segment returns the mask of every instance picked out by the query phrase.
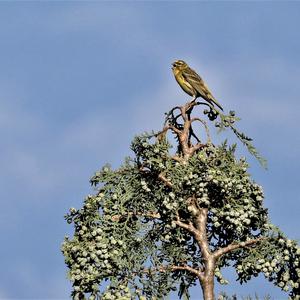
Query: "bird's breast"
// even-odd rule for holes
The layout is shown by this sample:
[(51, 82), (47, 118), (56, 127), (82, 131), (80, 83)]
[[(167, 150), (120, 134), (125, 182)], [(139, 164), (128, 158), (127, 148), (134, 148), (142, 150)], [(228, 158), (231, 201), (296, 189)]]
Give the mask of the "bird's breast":
[(176, 80), (180, 86), (185, 92), (191, 96), (195, 96), (197, 92), (196, 91), (190, 84), (190, 83), (186, 81), (186, 79), (182, 76), (181, 72), (178, 72), (175, 76)]

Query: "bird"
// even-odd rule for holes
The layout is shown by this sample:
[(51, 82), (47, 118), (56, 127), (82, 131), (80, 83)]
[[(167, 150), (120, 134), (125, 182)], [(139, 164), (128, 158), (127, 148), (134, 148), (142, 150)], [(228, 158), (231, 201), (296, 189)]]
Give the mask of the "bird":
[(192, 69), (188, 65), (185, 61), (181, 60), (177, 60), (172, 63), (172, 70), (176, 80), (181, 88), (188, 94), (193, 97), (192, 103), (199, 97), (201, 97), (212, 105), (215, 104), (223, 111), (223, 109), (216, 99), (214, 97), (210, 91), (208, 87), (201, 77)]

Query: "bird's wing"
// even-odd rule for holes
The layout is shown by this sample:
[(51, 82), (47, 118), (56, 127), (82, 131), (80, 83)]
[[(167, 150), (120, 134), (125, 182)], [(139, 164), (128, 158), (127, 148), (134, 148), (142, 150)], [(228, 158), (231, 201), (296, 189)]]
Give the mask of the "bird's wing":
[(205, 99), (214, 99), (208, 87), (200, 76), (193, 70), (189, 68), (189, 69), (183, 71), (182, 73), (187, 82), (191, 84), (197, 91), (200, 95), (202, 97)]
[(182, 72), (182, 74), (186, 81), (198, 92), (201, 97), (210, 102), (212, 102), (216, 104), (222, 111), (223, 109), (218, 102), (214, 97), (210, 91), (208, 87), (203, 80), (193, 69), (189, 68)]

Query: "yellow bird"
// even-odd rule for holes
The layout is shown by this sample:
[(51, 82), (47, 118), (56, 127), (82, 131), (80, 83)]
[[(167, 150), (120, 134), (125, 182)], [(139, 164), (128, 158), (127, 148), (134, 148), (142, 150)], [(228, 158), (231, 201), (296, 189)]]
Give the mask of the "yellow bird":
[(182, 60), (176, 60), (172, 65), (172, 70), (174, 74), (176, 80), (182, 89), (188, 94), (193, 97), (193, 102), (199, 97), (201, 97), (213, 105), (213, 104), (217, 105), (223, 112), (223, 109), (211, 93), (208, 87), (203, 80), (194, 70), (189, 67), (187, 63)]

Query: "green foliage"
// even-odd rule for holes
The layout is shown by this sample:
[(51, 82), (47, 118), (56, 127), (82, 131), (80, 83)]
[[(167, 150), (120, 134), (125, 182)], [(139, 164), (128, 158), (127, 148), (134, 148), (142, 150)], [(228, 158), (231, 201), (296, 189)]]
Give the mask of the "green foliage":
[(236, 117), (234, 111), (229, 111), (229, 115), (225, 115), (219, 112), (220, 120), (220, 122), (215, 122), (215, 126), (219, 128), (219, 132), (223, 131), (227, 128), (229, 127), (234, 133), (239, 140), (246, 146), (250, 154), (252, 154), (259, 162), (264, 168), (267, 168), (267, 162), (259, 153), (252, 143), (252, 139), (248, 137), (248, 136), (241, 132), (234, 126), (236, 122), (240, 120), (240, 118)]
[(299, 299), (300, 291), (300, 248), (295, 241), (287, 239), (278, 229), (270, 225), (270, 229), (268, 233), (268, 238), (255, 248), (247, 253), (240, 254), (235, 263), (235, 267), (238, 275), (238, 278), (241, 283), (250, 280), (252, 276), (258, 276), (259, 273), (263, 273), (265, 277), (283, 290), (288, 292), (289, 290), (291, 299)]
[[(229, 296), (225, 293), (223, 292), (221, 293), (220, 293), (217, 299), (218, 300), (236, 300), (238, 299), (236, 295)], [(242, 297), (242, 300), (253, 300), (251, 299), (259, 300), (259, 298), (256, 294), (254, 297), (254, 298), (250, 296)], [(263, 300), (271, 300), (271, 297), (269, 295), (265, 295), (267, 296), (264, 296)]]
[[(129, 158), (115, 171), (107, 164), (90, 179), (91, 184), (96, 190), (96, 194), (87, 196), (81, 209), (71, 208), (66, 217), (67, 222), (74, 225), (74, 236), (66, 239), (61, 247), (69, 270), (69, 277), (73, 284), (72, 298), (77, 299), (152, 299), (164, 299), (172, 290), (178, 290), (178, 296), (189, 300), (189, 288), (198, 283), (198, 278), (185, 270), (173, 270), (173, 266), (187, 265), (197, 269), (203, 268), (205, 262), (198, 244), (190, 232), (179, 226), (176, 222), (178, 215), (183, 223), (187, 224), (196, 217), (195, 207), (208, 209), (207, 228), (207, 237), (211, 252), (235, 243), (243, 243), (255, 238), (263, 238), (253, 247), (243, 247), (227, 253), (221, 257), (215, 270), (215, 277), (222, 284), (228, 283), (222, 276), (221, 269), (232, 264), (237, 272), (238, 280), (242, 283), (263, 272), (267, 279), (288, 293), (292, 299), (299, 299), (300, 250), (294, 241), (289, 240), (277, 229), (268, 222), (267, 210), (263, 205), (264, 194), (261, 186), (254, 182), (247, 171), (249, 167), (245, 159), (237, 159), (235, 155), (236, 145), (228, 146), (226, 142), (218, 147), (208, 143), (187, 160), (181, 161), (174, 159), (169, 142), (165, 139), (156, 139), (154, 134), (143, 134), (134, 139), (131, 146), (135, 157)], [(195, 202), (189, 202), (192, 196)], [(241, 139), (249, 139), (241, 135)]]

